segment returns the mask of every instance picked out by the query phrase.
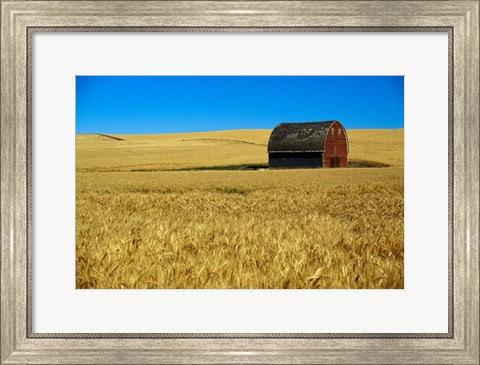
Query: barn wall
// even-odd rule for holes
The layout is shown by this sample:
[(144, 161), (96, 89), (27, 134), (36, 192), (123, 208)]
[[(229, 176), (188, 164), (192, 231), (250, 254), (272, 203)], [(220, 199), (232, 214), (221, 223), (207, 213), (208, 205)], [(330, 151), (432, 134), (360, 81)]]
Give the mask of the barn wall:
[[(348, 163), (347, 157), (348, 153), (347, 138), (345, 131), (339, 122), (334, 122), (328, 131), (325, 143), (324, 167), (346, 167)], [(341, 135), (338, 135), (338, 129), (342, 130), (341, 131)]]
[(318, 152), (302, 153), (269, 153), (269, 168), (316, 168), (323, 167), (323, 153)]

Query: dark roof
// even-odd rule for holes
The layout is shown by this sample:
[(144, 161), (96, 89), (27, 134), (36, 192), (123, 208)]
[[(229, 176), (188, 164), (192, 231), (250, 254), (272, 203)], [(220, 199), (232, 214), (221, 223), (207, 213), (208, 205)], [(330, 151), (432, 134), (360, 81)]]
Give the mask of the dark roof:
[(301, 151), (299, 152), (314, 151), (319, 152), (324, 151), (324, 146), (326, 134), (332, 124), (339, 121), (334, 120), (330, 121), (307, 122), (293, 123), (281, 123), (276, 126), (271, 133), (268, 145), (268, 152), (288, 152)]

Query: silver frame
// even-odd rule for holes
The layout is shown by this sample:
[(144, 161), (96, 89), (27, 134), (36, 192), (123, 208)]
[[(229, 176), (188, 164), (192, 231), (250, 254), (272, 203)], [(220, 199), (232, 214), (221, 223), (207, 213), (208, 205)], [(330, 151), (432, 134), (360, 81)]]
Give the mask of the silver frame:
[[(280, 1), (276, 2), (198, 1), (101, 1), (1, 1), (1, 60), (0, 73), (1, 95), (0, 126), (0, 224), (1, 254), (0, 261), (1, 317), (0, 364), (90, 363), (132, 364), (163, 363), (300, 363), (479, 364), (479, 148), (479, 1)], [(450, 77), (449, 87), (450, 119), (449, 163), (450, 197), (450, 265), (449, 332), (445, 334), (258, 334), (162, 334), (90, 334), (33, 334), (31, 328), (31, 188), (31, 34), (40, 31), (245, 31), (254, 32), (277, 31), (445, 31), (449, 33)]]

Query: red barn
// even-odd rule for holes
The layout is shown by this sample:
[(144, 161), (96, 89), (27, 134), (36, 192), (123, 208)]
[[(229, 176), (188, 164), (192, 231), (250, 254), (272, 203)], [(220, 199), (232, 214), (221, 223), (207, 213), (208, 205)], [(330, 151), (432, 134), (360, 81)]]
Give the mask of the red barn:
[(293, 123), (281, 123), (274, 128), (271, 134), (268, 145), (269, 163), (269, 168), (321, 168), (346, 167), (348, 162), (347, 158), (349, 151), (348, 137), (345, 129), (339, 121), (332, 121), (311, 122)]

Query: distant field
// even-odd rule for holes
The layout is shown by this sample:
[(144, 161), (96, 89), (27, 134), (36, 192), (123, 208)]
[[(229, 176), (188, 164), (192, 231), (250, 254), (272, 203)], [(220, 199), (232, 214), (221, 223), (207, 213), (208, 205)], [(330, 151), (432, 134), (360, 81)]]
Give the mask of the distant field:
[[(264, 165), (268, 163), (267, 145), (271, 130), (237, 130), (233, 131), (154, 135), (102, 135), (96, 134), (76, 135), (77, 171), (121, 171), (144, 170), (171, 170), (209, 166), (254, 165)], [(375, 161), (397, 167), (403, 166), (403, 128), (394, 130), (348, 130), (350, 146), (349, 160)]]
[(187, 171), (182, 170), (220, 166), (265, 165), (268, 160), (266, 149), (270, 130), (248, 130), (162, 135), (77, 135), (76, 288), (403, 288), (403, 129), (395, 130), (349, 130), (350, 160), (387, 164), (387, 168), (361, 168), (294, 170), (219, 171), (215, 170)]

